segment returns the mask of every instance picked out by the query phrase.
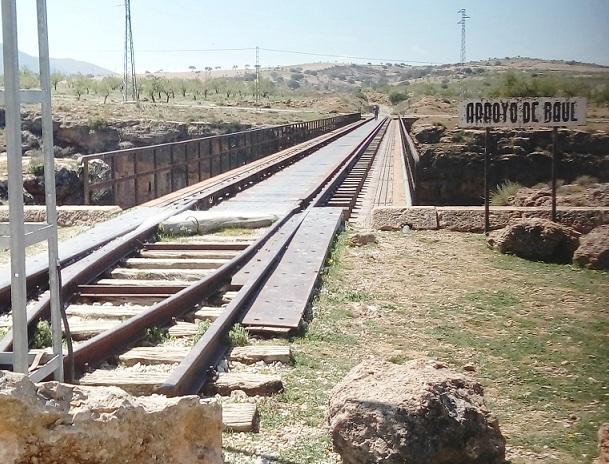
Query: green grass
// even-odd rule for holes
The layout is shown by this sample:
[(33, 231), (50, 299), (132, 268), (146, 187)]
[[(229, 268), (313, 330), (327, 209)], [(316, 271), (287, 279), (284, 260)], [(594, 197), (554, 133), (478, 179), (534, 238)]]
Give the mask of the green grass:
[[(333, 462), (332, 448), (325, 424), (330, 391), (356, 363), (370, 356), (382, 356), (396, 363), (404, 363), (420, 355), (441, 359), (457, 370), (472, 362), (477, 367), (473, 376), (484, 385), (488, 407), (496, 415), (512, 449), (539, 454), (556, 454), (560, 463), (589, 462), (596, 452), (596, 432), (600, 424), (608, 421), (609, 383), (609, 360), (606, 337), (609, 332), (609, 317), (604, 296), (609, 296), (608, 274), (565, 266), (527, 261), (488, 250), (482, 236), (439, 232), (415, 232), (407, 236), (380, 232), (379, 250), (411, 241), (424, 249), (425, 263), (414, 267), (417, 258), (397, 247), (390, 255), (402, 257), (403, 261), (388, 263), (376, 258), (363, 264), (361, 254), (354, 255), (345, 245), (346, 234), (340, 237), (330, 259), (331, 264), (323, 273), (324, 286), (313, 304), (314, 317), (303, 337), (293, 339), (296, 364), (282, 375), (286, 388), (284, 392), (260, 403), (261, 434), (239, 443), (238, 449), (266, 450), (276, 436), (294, 428), (305, 430), (287, 446), (270, 449), (270, 462)], [(455, 279), (445, 258), (456, 250), (468, 259), (466, 270)], [(361, 314), (370, 306), (376, 307), (380, 317), (362, 320)], [(401, 292), (408, 286), (420, 286), (420, 292), (401, 298)], [(386, 273), (386, 266), (392, 266), (391, 280), (372, 276)], [(531, 462), (516, 453), (510, 462), (517, 464)], [(429, 268), (438, 262), (442, 267), (429, 274)], [(225, 441), (231, 446), (233, 438), (227, 435)]]

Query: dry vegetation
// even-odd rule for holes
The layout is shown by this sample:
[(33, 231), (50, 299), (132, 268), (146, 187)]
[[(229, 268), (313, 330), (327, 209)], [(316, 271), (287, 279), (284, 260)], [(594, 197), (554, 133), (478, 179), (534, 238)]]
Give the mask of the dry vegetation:
[(263, 403), (261, 433), (257, 435), (238, 434), (225, 436), (228, 462), (338, 463), (324, 424), (329, 391), (354, 364), (369, 356), (381, 356), (398, 363), (421, 356), (439, 358), (457, 369), (470, 362), (476, 366), (475, 376), (485, 385), (488, 405), (499, 417), (502, 430), (508, 440), (508, 457), (512, 463), (588, 463), (596, 452), (596, 431), (601, 423), (609, 421), (609, 358), (606, 354), (609, 330), (609, 281), (607, 273), (588, 271), (572, 267), (529, 262), (487, 250), (482, 236), (441, 231), (378, 234), (379, 244), (354, 249), (345, 247), (346, 237), (342, 237), (325, 276), (323, 290), (314, 305), (315, 317), (304, 336), (293, 341), (297, 352), (295, 367), (283, 373), (287, 391)]

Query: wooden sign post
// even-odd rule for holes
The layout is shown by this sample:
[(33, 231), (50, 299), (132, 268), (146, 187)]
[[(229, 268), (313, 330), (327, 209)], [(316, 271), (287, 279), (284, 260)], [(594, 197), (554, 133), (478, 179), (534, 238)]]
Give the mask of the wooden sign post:
[(484, 187), (485, 215), (484, 231), (487, 235), (490, 230), (490, 210), (489, 201), (490, 191), (488, 182), (489, 160), (490, 162), (489, 144), (490, 132), (492, 128), (553, 128), (551, 173), (552, 181), (552, 220), (556, 222), (556, 191), (558, 128), (563, 127), (586, 125), (587, 102), (585, 98), (561, 98), (541, 97), (537, 98), (514, 98), (487, 100), (483, 99), (462, 101), (459, 106), (459, 128), (485, 128)]

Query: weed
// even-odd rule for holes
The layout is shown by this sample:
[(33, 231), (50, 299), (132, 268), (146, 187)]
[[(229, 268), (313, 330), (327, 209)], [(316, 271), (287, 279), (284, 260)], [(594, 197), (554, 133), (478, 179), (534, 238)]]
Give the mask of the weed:
[(40, 160), (32, 158), (30, 161), (29, 166), (29, 173), (35, 176), (43, 176), (44, 174), (44, 166), (42, 162)]
[(52, 336), (51, 327), (48, 321), (44, 320), (38, 322), (32, 344), (33, 349), (41, 349), (46, 348), (52, 346)]
[(8, 330), (6, 327), (0, 327), (0, 339), (1, 339), (7, 334)]
[(193, 338), (193, 344), (195, 344), (199, 341), (209, 328), (210, 327), (212, 322), (209, 320), (203, 320), (198, 323), (197, 329), (196, 333)]
[(494, 206), (508, 206), (510, 203), (510, 198), (514, 196), (522, 187), (519, 183), (510, 181), (508, 181), (503, 184), (497, 187), (497, 189), (491, 196), (490, 200), (490, 204)]
[(600, 181), (596, 178), (592, 176), (587, 175), (583, 175), (576, 178), (573, 183), (580, 186), (586, 187), (599, 182)]
[(229, 332), (228, 336), (231, 346), (236, 347), (241, 346), (245, 346), (249, 344), (249, 335), (247, 331), (241, 324), (238, 323), (233, 326)]
[(90, 130), (99, 131), (97, 130), (102, 130), (108, 127), (108, 123), (104, 118), (100, 117), (92, 117), (94, 118), (90, 118), (87, 122), (87, 126), (88, 126)]
[(144, 343), (152, 345), (156, 345), (162, 343), (170, 338), (168, 328), (156, 327), (157, 326), (146, 329), (146, 334), (144, 339)]

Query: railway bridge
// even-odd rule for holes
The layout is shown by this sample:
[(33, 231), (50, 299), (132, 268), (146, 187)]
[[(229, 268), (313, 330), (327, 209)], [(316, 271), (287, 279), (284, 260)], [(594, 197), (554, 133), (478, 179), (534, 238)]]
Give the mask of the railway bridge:
[[(417, 155), (401, 118), (362, 118), (360, 114), (347, 114), (321, 120), (94, 155), (84, 157), (86, 202), (102, 191), (123, 208), (123, 213), (59, 244), (63, 338), (67, 341), (64, 362), (65, 380), (86, 385), (117, 385), (135, 394), (229, 394), (237, 388), (249, 394), (270, 394), (283, 388), (280, 377), (231, 370), (231, 362), (290, 362), (291, 352), (285, 338), (301, 330), (327, 256), (339, 231), (349, 223), (364, 227), (369, 226), (373, 207), (387, 205), (408, 206), (415, 201), (414, 165)], [(27, 323), (30, 341), (41, 322), (50, 318), (51, 298), (48, 291), (48, 260), (46, 252), (27, 258)], [(200, 217), (200, 211), (212, 218), (263, 217), (268, 221), (258, 228), (205, 232), (181, 238), (159, 232), (159, 226), (175, 217)], [(10, 268), (5, 267), (0, 274), (0, 324), (6, 331), (0, 342), (0, 352), (10, 352), (13, 344)], [(224, 404), (224, 427), (234, 430), (255, 430), (257, 414), (253, 403)], [(52, 372), (46, 364), (52, 354), (49, 348), (30, 349), (28, 360), (30, 377), (41, 381)], [(86, 171), (101, 159), (110, 166), (110, 173), (104, 180), (90, 181)], [(245, 332), (247, 343), (234, 342)], [(278, 341), (257, 343), (260, 338)]]

